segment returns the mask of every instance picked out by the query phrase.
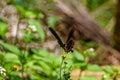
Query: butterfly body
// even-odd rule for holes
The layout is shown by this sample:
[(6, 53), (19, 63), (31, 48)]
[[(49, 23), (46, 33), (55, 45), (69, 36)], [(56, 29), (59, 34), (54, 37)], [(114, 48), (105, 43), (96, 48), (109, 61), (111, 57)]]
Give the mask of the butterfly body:
[(73, 52), (72, 47), (73, 49), (74, 43), (75, 42), (71, 39), (72, 33), (73, 35), (73, 30), (70, 31), (68, 38), (65, 44), (64, 44), (55, 31), (51, 28), (49, 28), (51, 32), (55, 37), (57, 40), (59, 44), (64, 50), (66, 52)]

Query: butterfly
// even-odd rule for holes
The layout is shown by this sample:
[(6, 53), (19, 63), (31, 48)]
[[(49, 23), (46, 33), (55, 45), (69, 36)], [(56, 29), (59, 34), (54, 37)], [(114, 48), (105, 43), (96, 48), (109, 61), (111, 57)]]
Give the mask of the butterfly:
[(66, 43), (63, 43), (62, 41), (55, 31), (51, 28), (49, 28), (49, 29), (54, 36), (57, 40), (61, 48), (62, 47), (63, 48), (65, 52), (73, 52), (72, 47), (73, 49), (74, 43), (74, 42), (71, 38), (73, 34), (74, 30), (72, 29), (69, 33), (68, 37), (66, 41)]

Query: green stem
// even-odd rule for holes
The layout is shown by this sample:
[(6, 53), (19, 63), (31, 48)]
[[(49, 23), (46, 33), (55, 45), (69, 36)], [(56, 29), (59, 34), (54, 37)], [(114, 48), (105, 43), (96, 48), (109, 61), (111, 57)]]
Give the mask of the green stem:
[(22, 80), (24, 80), (24, 64), (22, 64)]
[(61, 80), (61, 79), (62, 67), (64, 61), (63, 57), (62, 60), (60, 68), (60, 80)]

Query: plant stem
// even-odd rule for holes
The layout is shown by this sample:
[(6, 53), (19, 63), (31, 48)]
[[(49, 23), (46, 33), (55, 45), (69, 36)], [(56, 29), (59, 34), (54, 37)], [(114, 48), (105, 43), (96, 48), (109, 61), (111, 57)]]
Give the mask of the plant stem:
[(60, 68), (60, 80), (61, 80), (61, 79), (62, 67), (64, 61), (63, 57), (62, 60)]
[(81, 78), (83, 70), (81, 70), (79, 76)]
[(18, 36), (19, 26), (20, 20), (18, 20), (16, 32), (15, 40), (14, 44), (17, 44), (18, 42)]
[(24, 64), (22, 64), (22, 80), (24, 80)]

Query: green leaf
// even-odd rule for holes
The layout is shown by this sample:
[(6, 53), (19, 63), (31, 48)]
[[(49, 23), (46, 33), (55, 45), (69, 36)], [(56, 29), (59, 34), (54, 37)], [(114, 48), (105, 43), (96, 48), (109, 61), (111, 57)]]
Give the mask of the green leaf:
[(25, 51), (20, 51), (19, 58), (19, 59), (21, 63), (21, 64), (25, 64), (26, 62), (27, 56), (26, 58)]
[(7, 32), (8, 26), (6, 23), (0, 21), (0, 37), (4, 37), (6, 32)]
[(110, 80), (111, 76), (111, 74), (107, 73), (109, 74), (104, 74), (102, 78), (102, 80)]
[(36, 65), (33, 65), (29, 67), (31, 67), (31, 68), (37, 71), (43, 70), (40, 66)]
[(91, 71), (95, 71), (96, 72), (97, 71), (98, 72), (102, 71), (102, 68), (97, 65), (89, 64), (88, 63), (87, 69)]
[(86, 70), (86, 69), (88, 65), (88, 63), (86, 62), (82, 62), (78, 64), (81, 64), (79, 66), (81, 70)]
[(79, 80), (97, 80), (95, 76), (90, 76), (86, 75), (84, 76)]
[(44, 18), (44, 15), (42, 13), (38, 13), (37, 16), (37, 18)]
[(73, 55), (75, 58), (76, 59), (79, 61), (84, 61), (85, 60), (83, 55), (82, 55), (77, 51), (75, 49)]
[(48, 17), (48, 27), (55, 27), (56, 23), (61, 20), (59, 19), (61, 18), (59, 18), (55, 16), (52, 16)]
[(17, 55), (11, 53), (7, 53), (5, 56), (5, 61), (8, 63), (15, 63), (20, 64), (20, 62)]
[(48, 51), (44, 49), (40, 49), (38, 52), (39, 55), (43, 57), (48, 57), (48, 53), (50, 53)]
[(5, 57), (3, 53), (0, 53), (0, 65), (3, 66), (4, 65)]
[(43, 31), (41, 23), (35, 20), (30, 20), (28, 21), (29, 25), (32, 25), (36, 27), (37, 29), (37, 31), (41, 39), (41, 41), (44, 41), (45, 37), (44, 31)]
[(20, 52), (20, 50), (15, 46), (10, 44), (4, 43), (3, 42), (1, 43), (0, 44), (1, 45), (7, 50), (18, 55)]
[(47, 63), (40, 61), (42, 62), (39, 62), (40, 65), (43, 69), (44, 70), (49, 74), (51, 71), (51, 65), (50, 67)]
[(80, 44), (89, 48), (93, 48), (98, 46), (95, 42), (91, 41), (85, 42), (87, 41), (81, 40), (80, 39)]
[(111, 66), (107, 66), (102, 70), (107, 73), (112, 73), (113, 71), (113, 67)]
[(42, 61), (47, 63), (51, 63), (51, 60), (48, 58), (41, 57), (37, 55), (33, 55), (32, 59), (33, 58), (35, 60), (37, 60)]
[(0, 53), (0, 59), (1, 61), (4, 60), (4, 56), (3, 53)]
[(55, 66), (59, 66), (60, 65), (62, 61), (61, 57), (56, 57), (55, 59), (54, 57), (53, 64)]
[(88, 49), (84, 51), (83, 54), (85, 57), (86, 58), (87, 57), (91, 57), (89, 56), (94, 57), (97, 55), (93, 52), (95, 51), (91, 51), (90, 49)]
[(29, 67), (33, 67), (33, 66), (35, 62), (35, 60), (30, 60), (32, 61), (28, 60), (30, 61), (26, 63), (26, 66)]
[(43, 69), (43, 71), (40, 71), (39, 75), (42, 77), (48, 77), (47, 72), (46, 73)]
[(61, 63), (62, 61), (61, 56), (56, 56), (52, 53), (50, 53), (49, 56), (49, 60), (50, 60), (52, 65), (50, 66), (53, 66), (56, 67), (54, 66), (58, 67)]
[(26, 17), (29, 18), (36, 18), (38, 16), (32, 11), (26, 11), (25, 14)]
[(25, 30), (24, 33), (23, 39), (24, 41), (30, 43), (28, 42), (35, 41), (36, 41), (36, 39), (31, 30), (29, 29), (27, 30)]
[(18, 10), (21, 15), (25, 16), (25, 10), (22, 6), (16, 5), (17, 10)]
[(46, 2), (52, 3), (56, 1), (54, 0), (46, 0)]

